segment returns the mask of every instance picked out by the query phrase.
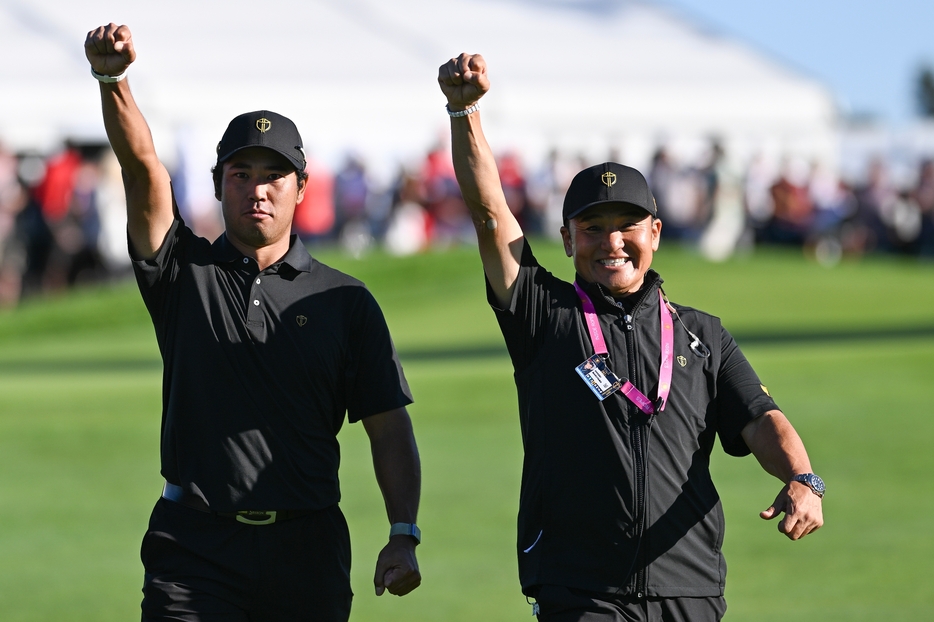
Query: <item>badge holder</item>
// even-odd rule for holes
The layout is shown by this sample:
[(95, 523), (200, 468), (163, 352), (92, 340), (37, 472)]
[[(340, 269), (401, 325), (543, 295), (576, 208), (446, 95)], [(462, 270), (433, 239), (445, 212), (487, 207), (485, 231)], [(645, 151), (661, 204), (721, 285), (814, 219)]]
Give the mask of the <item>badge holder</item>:
[(605, 357), (600, 354), (594, 354), (575, 368), (577, 372), (601, 402), (622, 388), (622, 381), (608, 368)]

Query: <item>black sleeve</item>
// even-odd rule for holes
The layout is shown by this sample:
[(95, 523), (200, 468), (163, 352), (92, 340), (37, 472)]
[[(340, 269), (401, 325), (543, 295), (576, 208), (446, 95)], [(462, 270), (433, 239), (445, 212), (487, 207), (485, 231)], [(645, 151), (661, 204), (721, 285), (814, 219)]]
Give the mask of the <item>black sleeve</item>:
[(355, 422), (367, 417), (411, 404), (413, 399), (383, 314), (376, 300), (367, 289), (360, 287), (357, 291), (353, 317), (349, 330), (350, 344), (348, 362), (345, 368), (345, 385), (346, 389), (348, 421)]
[(750, 450), (741, 435), (743, 428), (751, 421), (767, 412), (778, 408), (748, 361), (726, 329), (721, 327), (721, 362), (717, 383), (718, 432), (724, 451), (732, 456), (744, 456), (749, 454)]
[(181, 220), (175, 219), (155, 257), (148, 259), (139, 259), (128, 235), (128, 246), (137, 283), (145, 305), (157, 326), (161, 324), (161, 319), (165, 316), (168, 299), (167, 293), (179, 274), (179, 256), (189, 237), (194, 237), (193, 233), (187, 228)]
[(520, 268), (509, 305), (505, 308), (500, 307), (488, 280), (486, 280), (487, 299), (495, 314), (516, 372), (525, 369), (536, 356), (543, 339), (543, 330), (548, 316), (550, 299), (548, 289), (554, 277), (538, 264), (526, 239), (523, 244), (523, 248), (520, 260)]

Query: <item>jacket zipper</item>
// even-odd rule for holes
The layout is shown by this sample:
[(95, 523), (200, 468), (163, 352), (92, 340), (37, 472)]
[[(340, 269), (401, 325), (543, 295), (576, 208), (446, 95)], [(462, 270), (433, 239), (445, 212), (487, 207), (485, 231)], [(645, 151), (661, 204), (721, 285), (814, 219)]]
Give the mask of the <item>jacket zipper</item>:
[[(637, 543), (636, 564), (642, 561), (631, 582), (636, 598), (643, 598), (646, 593), (646, 566), (645, 562), (648, 558), (647, 546), (643, 541), (647, 508), (647, 500), (645, 496), (646, 461), (647, 457), (644, 452), (644, 425), (639, 411), (631, 404), (626, 404), (631, 417), (629, 419), (637, 423), (631, 426), (632, 433), (635, 505), (633, 514), (634, 524), (634, 533)], [(628, 374), (631, 382), (636, 382), (636, 359), (634, 349), (634, 317), (623, 310), (624, 333), (626, 341)], [(633, 307), (632, 314), (636, 313), (646, 299), (646, 291)], [(621, 304), (615, 305), (622, 310)]]
[[(644, 496), (645, 486), (645, 463), (646, 457), (643, 450), (643, 426), (639, 415), (633, 405), (629, 403), (628, 408), (631, 415), (631, 420), (637, 423), (631, 427), (632, 434), (635, 488), (635, 496), (636, 500), (633, 516), (635, 522), (634, 531), (637, 541), (636, 562), (638, 570), (633, 578), (636, 598), (643, 598), (645, 578), (644, 564), (639, 565), (638, 560), (645, 559), (645, 552), (642, 540), (644, 536), (646, 500)], [(633, 382), (636, 377), (635, 360), (633, 349), (634, 343), (632, 317), (627, 314), (624, 318), (628, 360), (628, 371), (629, 377)]]
[[(647, 546), (642, 541), (644, 535), (645, 517), (647, 502), (645, 498), (645, 464), (647, 458), (644, 453), (643, 424), (640, 416), (642, 412), (627, 402), (627, 409), (630, 414), (630, 420), (638, 422), (631, 426), (632, 433), (635, 505), (633, 515), (635, 523), (633, 531), (637, 542), (636, 563), (640, 560), (644, 561), (629, 585), (633, 585), (636, 598), (643, 598), (646, 593), (646, 566), (645, 562), (648, 558)], [(616, 303), (598, 283), (598, 289), (622, 314), (627, 351), (627, 364), (630, 382), (636, 382), (636, 360), (634, 350), (634, 314), (640, 309), (647, 297), (648, 291), (654, 291), (654, 287), (647, 289), (633, 307), (632, 315), (627, 314), (620, 303)]]

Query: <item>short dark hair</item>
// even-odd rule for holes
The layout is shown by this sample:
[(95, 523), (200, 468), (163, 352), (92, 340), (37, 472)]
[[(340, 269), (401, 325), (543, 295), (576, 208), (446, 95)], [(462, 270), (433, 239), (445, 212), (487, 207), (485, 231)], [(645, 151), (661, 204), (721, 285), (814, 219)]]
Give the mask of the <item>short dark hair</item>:
[[(219, 201), (221, 197), (221, 182), (223, 170), (223, 163), (219, 163), (211, 168), (215, 192), (215, 196)], [(309, 176), (305, 170), (300, 170), (296, 169), (297, 181), (301, 187), (306, 182)]]

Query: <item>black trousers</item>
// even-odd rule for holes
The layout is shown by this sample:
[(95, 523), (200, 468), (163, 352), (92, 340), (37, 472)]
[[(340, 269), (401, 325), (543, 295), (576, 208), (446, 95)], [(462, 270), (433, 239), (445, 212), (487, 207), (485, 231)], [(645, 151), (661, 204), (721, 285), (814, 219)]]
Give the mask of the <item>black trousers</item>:
[(350, 585), (350, 545), (349, 532), (342, 513), (336, 505), (314, 513), (268, 525), (246, 525), (231, 519), (201, 512), (161, 498), (154, 508), (141, 550), (145, 574), (142, 607), (142, 622), (166, 621), (201, 622), (257, 622), (291, 620), (346, 622), (349, 618), (352, 596)]
[(539, 609), (538, 620), (542, 622), (715, 622), (721, 620), (726, 610), (725, 600), (721, 597), (675, 598), (641, 598), (592, 593), (560, 586), (545, 585), (540, 588), (536, 597)]

